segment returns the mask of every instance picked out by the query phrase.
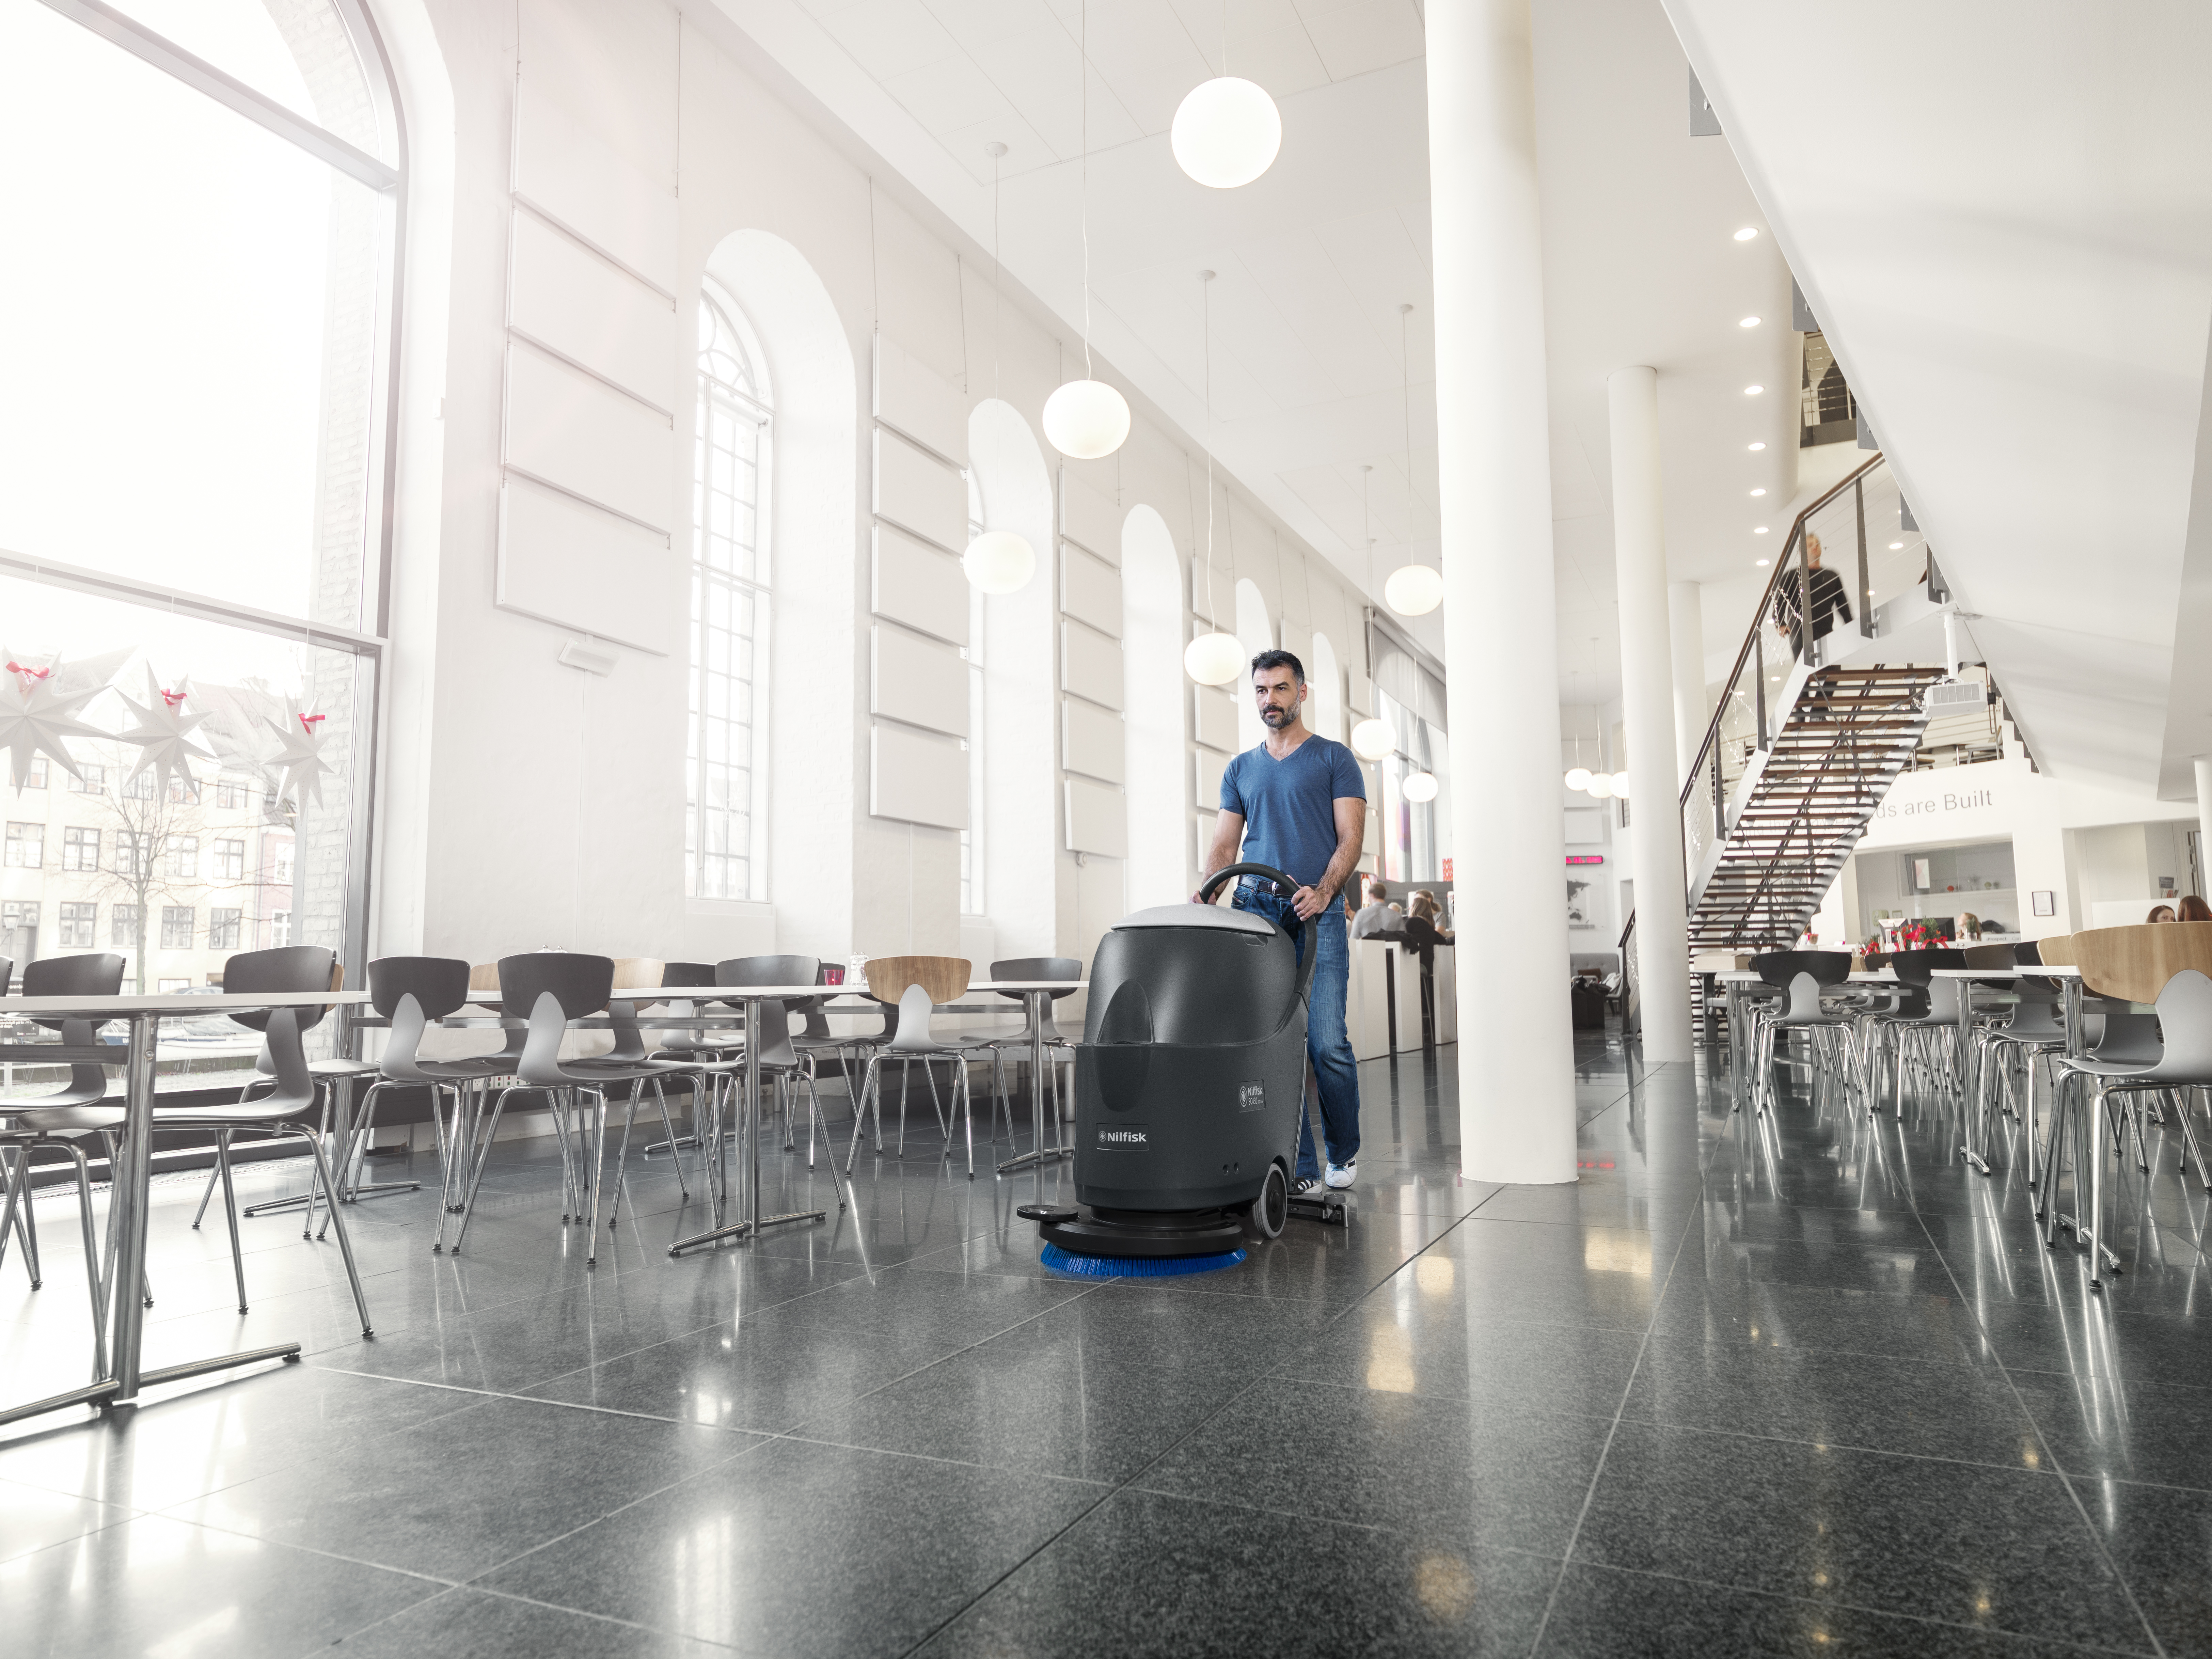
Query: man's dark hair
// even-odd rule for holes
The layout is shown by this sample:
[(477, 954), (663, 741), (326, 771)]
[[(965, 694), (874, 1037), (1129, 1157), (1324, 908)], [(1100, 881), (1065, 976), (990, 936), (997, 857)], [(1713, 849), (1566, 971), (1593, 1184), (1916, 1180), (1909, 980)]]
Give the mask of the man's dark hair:
[(1264, 670), (1283, 667), (1289, 668), (1299, 685), (1303, 686), (1307, 683), (1302, 663), (1295, 654), (1285, 650), (1272, 649), (1260, 653), (1251, 661), (1251, 672), (1257, 673)]

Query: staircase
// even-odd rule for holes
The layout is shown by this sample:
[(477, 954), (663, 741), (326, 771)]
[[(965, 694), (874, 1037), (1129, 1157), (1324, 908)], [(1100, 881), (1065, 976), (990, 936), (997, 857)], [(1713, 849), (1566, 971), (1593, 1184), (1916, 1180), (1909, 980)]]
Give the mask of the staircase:
[(1893, 782), (1917, 753), (1928, 718), (1923, 704), (1926, 691), (1945, 678), (1942, 667), (1802, 668), (1791, 676), (1796, 694), (1765, 748), (1751, 752), (1721, 813), (1728, 833), (1716, 840), (1708, 834), (1703, 859), (1693, 859), (1689, 890), (1689, 943), (1692, 953), (1789, 947), (1801, 936)]
[[(1680, 797), (1692, 956), (1790, 948), (1800, 939), (1897, 775), (1908, 767), (1978, 759), (1986, 747), (2012, 753), (2018, 740), (1986, 684), (1954, 683), (1934, 702), (1948, 705), (1939, 750), (1923, 750), (1930, 723), (1929, 692), (1950, 678), (1942, 665), (1942, 616), (1920, 580), (1925, 555), (1869, 550), (1868, 522), (1897, 523), (1897, 486), (1879, 453), (1796, 517)], [(1842, 579), (1852, 619), (1834, 618), (1830, 634), (1808, 639), (1777, 631), (1778, 596), (1813, 592), (1808, 536), (1820, 543), (1826, 568)], [(1638, 977), (1632, 915), (1622, 937), (1633, 1021)]]

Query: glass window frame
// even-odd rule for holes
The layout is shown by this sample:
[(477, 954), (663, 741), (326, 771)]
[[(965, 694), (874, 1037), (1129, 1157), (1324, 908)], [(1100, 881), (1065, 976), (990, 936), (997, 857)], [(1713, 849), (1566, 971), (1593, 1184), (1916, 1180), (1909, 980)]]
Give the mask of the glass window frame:
[[(377, 773), (383, 723), (397, 483), (398, 381), (403, 320), (400, 276), (405, 257), (409, 140), (392, 59), (364, 0), (328, 0), (352, 41), (374, 109), (378, 154), (367, 152), (199, 58), (131, 16), (103, 8), (94, 13), (58, 8), (94, 35), (186, 85), (368, 187), (380, 201), (372, 264), (377, 286), (368, 418), (369, 437), (358, 606), (351, 627), (265, 612), (241, 604), (40, 556), (36, 550), (0, 550), (0, 569), (11, 576), (297, 641), (310, 650), (334, 650), (352, 656), (352, 748), (345, 758), (351, 810), (347, 831), (340, 957), (355, 980), (365, 979)], [(137, 927), (143, 950), (148, 924), (142, 915)], [(104, 793), (105, 779), (84, 793)]]

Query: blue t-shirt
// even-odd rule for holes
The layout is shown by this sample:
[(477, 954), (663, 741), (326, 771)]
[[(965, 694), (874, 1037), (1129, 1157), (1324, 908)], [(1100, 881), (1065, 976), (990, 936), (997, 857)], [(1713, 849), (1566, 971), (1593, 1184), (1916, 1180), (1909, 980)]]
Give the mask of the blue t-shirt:
[(1339, 844), (1333, 804), (1339, 798), (1366, 799), (1363, 773), (1356, 758), (1346, 746), (1314, 733), (1281, 761), (1271, 757), (1264, 743), (1234, 757), (1223, 771), (1219, 807), (1242, 815), (1246, 823), (1239, 860), (1269, 865), (1309, 886), (1320, 881)]

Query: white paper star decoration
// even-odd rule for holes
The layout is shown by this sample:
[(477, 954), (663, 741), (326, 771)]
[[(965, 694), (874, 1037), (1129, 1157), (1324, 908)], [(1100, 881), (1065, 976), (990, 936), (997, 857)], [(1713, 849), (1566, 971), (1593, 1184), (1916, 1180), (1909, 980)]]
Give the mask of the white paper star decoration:
[(63, 742), (67, 738), (106, 738), (110, 733), (74, 718), (82, 706), (98, 695), (104, 686), (70, 695), (58, 693), (53, 678), (59, 659), (42, 660), (4, 653), (5, 670), (0, 672), (0, 748), (8, 750), (12, 783), (19, 794), (26, 786), (33, 763), (42, 751), (73, 776), (82, 776)]
[(172, 775), (182, 775), (189, 785), (191, 778), (187, 758), (195, 757), (213, 763), (218, 759), (211, 751), (191, 741), (188, 734), (208, 717), (204, 714), (185, 713), (184, 705), (190, 692), (189, 677), (181, 679), (174, 690), (161, 686), (149, 665), (146, 670), (148, 695), (145, 705), (118, 693), (134, 717), (134, 724), (119, 734), (121, 740), (140, 745), (141, 752), (128, 777), (152, 769), (159, 790), (166, 796)]
[(302, 711), (296, 700), (287, 697), (285, 720), (267, 722), (278, 735), (282, 746), (267, 763), (285, 769), (276, 795), (278, 801), (289, 798), (297, 809), (303, 810), (307, 804), (320, 805), (320, 779), (333, 769), (321, 757), (325, 714)]

